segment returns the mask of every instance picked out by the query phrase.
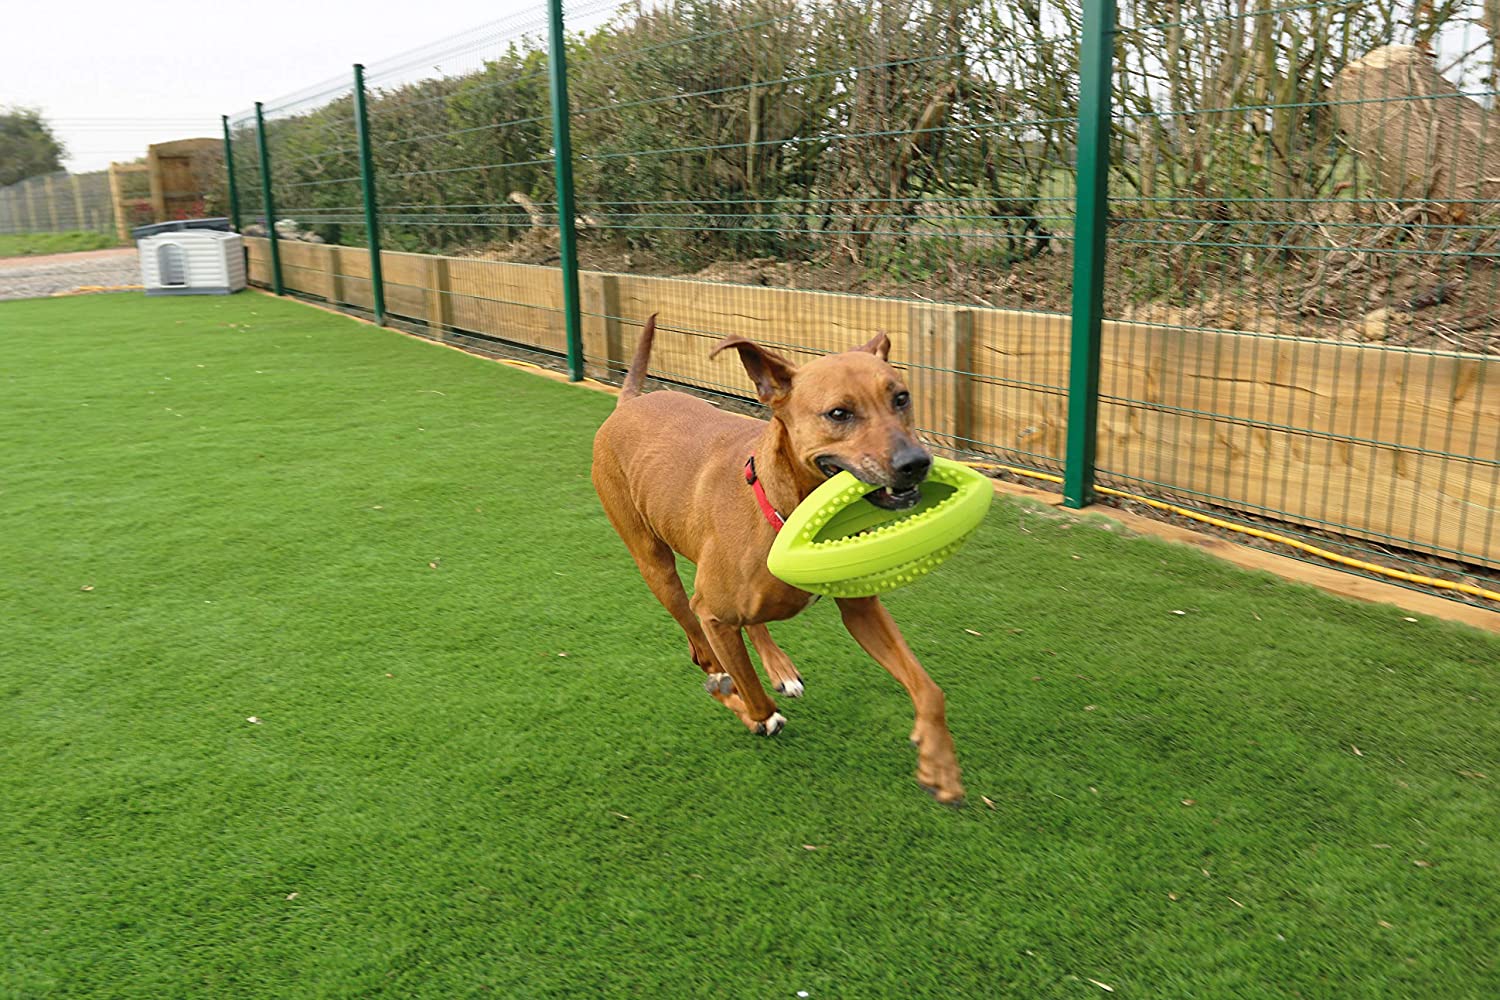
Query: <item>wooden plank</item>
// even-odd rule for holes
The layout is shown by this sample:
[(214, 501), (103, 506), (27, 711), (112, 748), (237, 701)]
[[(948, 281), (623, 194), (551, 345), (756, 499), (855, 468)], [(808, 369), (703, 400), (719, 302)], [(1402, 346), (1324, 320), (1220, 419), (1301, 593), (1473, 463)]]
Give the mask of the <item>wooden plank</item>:
[(111, 163), (108, 168), (108, 177), (112, 203), (116, 224), (116, 230), (117, 238), (123, 243), (129, 241), (130, 237), (127, 214), (125, 210), (121, 177), (122, 171), (119, 164)]
[(426, 324), (426, 287), (428, 278), (427, 255), (388, 251), (381, 251), (381, 267), (384, 284), (384, 298), (387, 314), (410, 321)]
[(1491, 565), (1500, 565), (1500, 406), (1500, 363), (1488, 358), (1395, 351), (1365, 345), (1106, 323), (1099, 444), (1099, 469), (1194, 496), (1223, 499), (1225, 505), (1381, 541), (1412, 540), (1417, 549), (1477, 553)]
[(908, 355), (907, 381), (912, 393), (917, 426), (932, 444), (953, 452), (968, 447), (973, 430), (972, 410), (974, 381), (969, 376), (973, 362), (973, 317), (970, 309), (937, 304), (915, 303), (909, 306), (907, 327)]
[(715, 344), (726, 335), (748, 337), (800, 364), (824, 353), (847, 351), (869, 340), (878, 329), (895, 333), (892, 361), (901, 365), (906, 347), (899, 335), (907, 323), (907, 302), (786, 289), (726, 285), (689, 280), (618, 274), (623, 356), (631, 357), (642, 322), (653, 312), (659, 312), (652, 370), (675, 381), (753, 398), (753, 390), (739, 363), (731, 356), (707, 357)]
[(204, 195), (195, 167), (198, 160), (215, 154), (221, 148), (221, 140), (216, 138), (193, 138), (149, 145), (147, 153), (147, 166), (150, 176), (150, 198), (155, 222), (188, 217), (199, 212)]
[[(1419, 548), (1477, 553), (1492, 566), (1500, 556), (1500, 514), (1495, 509), (1500, 488), (1500, 368), (1492, 359), (1395, 351), (1356, 344), (1106, 323), (1102, 355), (1099, 460), (1100, 470), (1198, 499), (1377, 540), (1391, 534)], [(1020, 453), (1063, 459), (1068, 339), (1067, 318), (976, 310), (977, 439)]]
[(340, 247), (340, 264), (346, 278), (360, 280), (369, 283), (371, 274), (371, 258), (368, 248), (362, 247)]
[(165, 197), (158, 152), (156, 145), (148, 146), (147, 157), (147, 164), (149, 175), (149, 196), (152, 214), (152, 221), (159, 223), (167, 220)]
[(325, 266), (329, 275), (327, 300), (332, 305), (339, 305), (347, 301), (344, 285), (344, 269), (341, 258), (345, 249), (336, 245), (328, 244), (324, 246), (325, 252)]
[(1066, 391), (1069, 357), (1070, 319), (1065, 315), (978, 309), (972, 311), (973, 430), (969, 436), (1015, 458), (1060, 467), (1064, 458), (1066, 434)]
[(373, 314), (374, 304), (370, 253), (367, 247), (342, 247), (339, 251), (338, 261), (342, 271), (341, 294), (344, 303)]
[(332, 296), (331, 275), (328, 269), (328, 259), (322, 245), (283, 239), (278, 241), (284, 288), (327, 300)]
[(606, 380), (617, 377), (628, 364), (628, 359), (623, 357), (619, 308), (619, 288), (617, 275), (596, 272), (580, 272), (580, 285), (583, 347), (586, 361), (586, 372), (589, 377)]
[(562, 311), (560, 273), (558, 269), (476, 259), (450, 258), (448, 266), (453, 327), (559, 353), (566, 352), (566, 341)]
[(271, 273), (268, 238), (242, 237), (247, 253), (247, 279), (250, 283), (265, 286), (271, 285)]
[(440, 341), (444, 338), (452, 320), (452, 313), (449, 295), (448, 258), (433, 256), (427, 259), (428, 270), (426, 294), (427, 324), (430, 336)]

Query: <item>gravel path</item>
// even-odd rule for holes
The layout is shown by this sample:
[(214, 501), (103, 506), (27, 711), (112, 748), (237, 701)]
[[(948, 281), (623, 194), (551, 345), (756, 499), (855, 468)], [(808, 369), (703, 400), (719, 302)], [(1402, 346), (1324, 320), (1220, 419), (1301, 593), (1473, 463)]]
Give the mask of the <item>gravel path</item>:
[(0, 300), (44, 297), (83, 288), (116, 289), (122, 286), (139, 288), (140, 272), (135, 247), (64, 254), (0, 259)]

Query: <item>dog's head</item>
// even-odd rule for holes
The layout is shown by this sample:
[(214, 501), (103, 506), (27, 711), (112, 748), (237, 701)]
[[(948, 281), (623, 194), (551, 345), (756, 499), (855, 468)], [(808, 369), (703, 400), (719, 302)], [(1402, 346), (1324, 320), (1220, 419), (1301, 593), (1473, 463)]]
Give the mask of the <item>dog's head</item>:
[(931, 454), (916, 437), (910, 393), (901, 374), (888, 363), (890, 340), (883, 332), (853, 351), (818, 358), (799, 366), (745, 338), (729, 337), (717, 344), (710, 356), (730, 347), (736, 350), (763, 403), (771, 407), (774, 418), (784, 426), (788, 457), (807, 480), (821, 480), (846, 469), (863, 482), (881, 487), (866, 497), (874, 504), (892, 510), (912, 507), (920, 498), (918, 487), (931, 469)]

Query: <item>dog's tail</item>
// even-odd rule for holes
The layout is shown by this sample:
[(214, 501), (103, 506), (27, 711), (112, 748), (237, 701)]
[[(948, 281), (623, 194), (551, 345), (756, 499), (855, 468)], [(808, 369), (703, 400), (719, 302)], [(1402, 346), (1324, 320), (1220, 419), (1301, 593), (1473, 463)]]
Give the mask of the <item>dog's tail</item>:
[(617, 400), (617, 404), (640, 395), (642, 385), (647, 375), (654, 337), (657, 314), (653, 313), (648, 319), (639, 338), (635, 353)]

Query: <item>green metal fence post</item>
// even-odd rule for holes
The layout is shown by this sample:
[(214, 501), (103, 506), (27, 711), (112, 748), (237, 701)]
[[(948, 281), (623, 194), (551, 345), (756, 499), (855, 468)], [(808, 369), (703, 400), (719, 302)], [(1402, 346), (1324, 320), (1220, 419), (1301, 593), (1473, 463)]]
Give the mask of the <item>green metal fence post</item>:
[(549, 0), (549, 62), (559, 237), (560, 264), (563, 284), (563, 297), (569, 377), (571, 381), (581, 381), (584, 376), (579, 279), (576, 249), (573, 173), (562, 0)]
[(272, 268), (272, 282), (274, 292), (278, 295), (285, 295), (279, 251), (270, 169), (270, 161), (265, 130), (262, 102), (256, 102), (255, 107), (262, 190), (264, 207)]
[(376, 323), (382, 326), (386, 324), (386, 316), (376, 185), (376, 180), (370, 143), (363, 64), (354, 64), (355, 122), (358, 141), (361, 185), (370, 259), (372, 294)]
[(232, 228), (238, 233), (241, 229), (238, 194), (234, 166), (232, 141), (228, 115), (221, 116), (223, 126), (224, 150), (227, 178), (229, 209)]
[(1104, 272), (1107, 230), (1113, 48), (1115, 41), (1115, 0), (1084, 0), (1078, 138), (1078, 153), (1067, 438), (1064, 475), (1064, 506), (1077, 508), (1093, 502), (1096, 451)]

